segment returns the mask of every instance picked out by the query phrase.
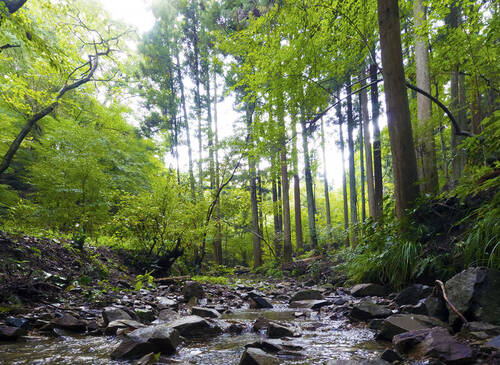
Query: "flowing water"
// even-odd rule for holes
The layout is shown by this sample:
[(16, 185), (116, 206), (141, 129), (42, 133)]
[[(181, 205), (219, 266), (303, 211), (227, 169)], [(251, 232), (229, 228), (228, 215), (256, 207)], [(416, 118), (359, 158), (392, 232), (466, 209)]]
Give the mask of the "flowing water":
[[(280, 357), (282, 364), (325, 364), (332, 359), (362, 359), (375, 358), (385, 349), (384, 345), (374, 341), (374, 332), (365, 328), (352, 326), (345, 320), (331, 320), (326, 315), (322, 317), (316, 312), (306, 311), (306, 317), (295, 318), (295, 310), (291, 310), (281, 304), (269, 310), (252, 310), (248, 309), (236, 310), (228, 315), (224, 315), (222, 319), (233, 320), (246, 324), (249, 329), (258, 317), (262, 316), (284, 325), (294, 325), (300, 328), (301, 336), (293, 339), (292, 343), (303, 347), (302, 353), (306, 356), (301, 358), (293, 357)], [(0, 344), (0, 364), (36, 364), (40, 365), (51, 364), (77, 365), (84, 364), (125, 364), (130, 362), (110, 360), (110, 354), (119, 342), (117, 337), (72, 336), (64, 335), (53, 339), (30, 337), (20, 342)], [(217, 365), (227, 365), (238, 364), (245, 344), (267, 338), (261, 333), (244, 332), (240, 335), (225, 334), (211, 339), (200, 341), (185, 341), (178, 349), (178, 353), (171, 358), (171, 363), (182, 364)]]

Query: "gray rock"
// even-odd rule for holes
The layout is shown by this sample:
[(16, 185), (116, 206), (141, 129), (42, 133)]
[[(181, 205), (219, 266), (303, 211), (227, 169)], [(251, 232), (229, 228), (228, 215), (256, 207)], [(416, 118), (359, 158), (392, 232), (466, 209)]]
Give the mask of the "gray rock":
[(361, 301), (361, 302), (354, 304), (350, 312), (350, 316), (355, 319), (360, 320), (367, 320), (375, 318), (384, 318), (389, 316), (393, 313), (389, 309), (383, 306), (374, 303), (369, 301)]
[(417, 314), (428, 315), (428, 311), (427, 308), (423, 302), (419, 302), (418, 304), (414, 305), (402, 305), (400, 308), (400, 312), (403, 313)]
[(263, 317), (258, 317), (260, 318), (257, 318), (252, 327), (252, 331), (255, 332), (259, 332), (268, 328), (270, 322), (267, 318)]
[(273, 322), (270, 322), (268, 327), (267, 334), (269, 338), (277, 338), (288, 337), (292, 337), (294, 334), (292, 330), (284, 326), (277, 324)]
[(123, 358), (128, 359), (132, 359), (139, 358), (152, 352), (168, 355), (175, 353), (176, 349), (180, 342), (178, 331), (166, 325), (158, 325), (138, 329), (127, 335), (127, 336), (113, 352), (110, 356), (114, 359), (119, 359)]
[(265, 352), (259, 348), (249, 347), (244, 351), (240, 360), (239, 365), (276, 365), (281, 363), (278, 358), (272, 355)]
[(219, 318), (220, 314), (217, 310), (209, 308), (203, 307), (193, 307), (191, 310), (192, 314), (195, 315), (206, 318)]
[(393, 343), (396, 349), (401, 353), (406, 353), (411, 357), (417, 360), (421, 360), (427, 358), (436, 358), (448, 364), (455, 364), (469, 362), (473, 357), (472, 349), (468, 345), (460, 343), (453, 338), (445, 328), (436, 327), (435, 328), (412, 331), (396, 335), (393, 339)]
[(326, 364), (329, 365), (389, 365), (389, 362), (386, 361), (381, 359), (373, 359), (369, 360), (331, 360)]
[(446, 327), (446, 324), (432, 317), (422, 315), (400, 314), (395, 314), (385, 319), (382, 323), (377, 337), (381, 339), (392, 341), (392, 339), (395, 335), (406, 332), (436, 327)]
[(26, 331), (23, 329), (18, 327), (14, 327), (5, 325), (0, 325), (0, 341), (15, 341), (20, 337), (26, 334)]
[(7, 325), (24, 329), (28, 329), (29, 327), (29, 322), (27, 319), (23, 318), (18, 318), (10, 316), (6, 318), (6, 321)]
[(449, 314), (445, 301), (440, 297), (434, 296), (435, 295), (430, 295), (422, 301), (425, 307), (427, 312), (426, 314), (432, 317), (435, 317), (445, 322), (448, 322), (448, 318)]
[(304, 300), (300, 301), (295, 301), (291, 302), (289, 306), (292, 308), (304, 308), (308, 309), (317, 310), (321, 308), (322, 307), (327, 306), (332, 304), (332, 302), (327, 300)]
[(262, 296), (258, 293), (253, 291), (247, 294), (252, 308), (260, 309), (267, 308), (273, 308), (272, 304), (270, 303)]
[(295, 301), (310, 300), (323, 300), (324, 298), (323, 294), (318, 290), (310, 289), (305, 289), (307, 290), (302, 290), (296, 293), (291, 297), (289, 301), (291, 302)]
[(50, 323), (53, 327), (65, 330), (76, 332), (85, 332), (87, 327), (87, 322), (76, 318), (68, 313), (64, 313), (61, 317), (53, 319)]
[(359, 284), (352, 287), (350, 291), (351, 295), (356, 296), (354, 297), (373, 296), (384, 296), (386, 293), (386, 289), (382, 286), (377, 284), (371, 283), (367, 283), (363, 284)]
[(394, 300), (397, 304), (402, 305), (415, 305), (422, 299), (426, 297), (432, 293), (432, 288), (426, 285), (418, 284), (414, 284), (404, 289), (396, 296)]
[(266, 352), (274, 353), (278, 353), (286, 351), (299, 351), (304, 350), (304, 348), (291, 342), (278, 339), (267, 339), (263, 340), (259, 340), (249, 344), (245, 345), (246, 348), (251, 347), (259, 348)]
[(197, 337), (202, 337), (213, 336), (218, 335), (222, 333), (222, 329), (217, 325), (212, 323), (201, 317), (194, 315), (184, 317), (167, 324), (168, 326), (175, 329), (179, 332), (181, 336), (186, 337), (192, 338)]
[[(469, 321), (482, 321), (500, 325), (500, 271), (483, 267), (478, 267), (465, 270), (453, 277), (445, 283), (447, 294), (450, 301)], [(462, 324), (459, 318), (451, 309), (449, 312), (449, 323), (456, 327)]]
[(116, 320), (109, 323), (104, 332), (107, 335), (114, 335), (116, 334), (118, 330), (123, 329), (135, 330), (136, 329), (145, 327), (145, 325), (139, 322), (133, 320), (121, 319), (120, 320)]
[(184, 300), (185, 302), (189, 302), (193, 297), (200, 299), (204, 298), (204, 291), (202, 286), (199, 282), (193, 281), (186, 281), (184, 286), (183, 289)]
[(495, 348), (495, 349), (500, 351), (500, 335), (493, 338), (489, 341), (486, 344), (486, 346), (491, 348)]
[(159, 315), (159, 319), (166, 322), (175, 320), (179, 318), (180, 318), (180, 314), (170, 309), (164, 309), (160, 311)]
[(155, 314), (152, 308), (148, 307), (149, 308), (135, 308), (134, 311), (138, 318), (142, 321), (146, 322), (150, 322), (154, 320), (155, 318)]
[(393, 362), (402, 360), (401, 356), (398, 353), (391, 349), (387, 349), (381, 354), (380, 359), (381, 359), (391, 363)]
[(106, 326), (111, 322), (116, 320), (123, 319), (131, 320), (133, 319), (131, 315), (124, 310), (120, 308), (114, 307), (107, 307), (103, 310), (102, 315), (102, 316), (104, 323), (105, 327)]
[(156, 299), (158, 306), (159, 309), (164, 309), (177, 307), (178, 305), (178, 303), (174, 300), (170, 298), (164, 297), (157, 297)]

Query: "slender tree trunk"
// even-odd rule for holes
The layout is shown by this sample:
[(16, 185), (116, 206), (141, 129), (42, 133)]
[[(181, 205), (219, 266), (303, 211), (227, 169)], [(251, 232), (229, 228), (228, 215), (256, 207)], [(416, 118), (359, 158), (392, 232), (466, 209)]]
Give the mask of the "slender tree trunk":
[[(254, 262), (254, 268), (260, 267), (262, 264), (261, 238), (261, 233), (259, 225), (259, 214), (257, 197), (256, 174), (256, 162), (254, 157), (250, 154), (248, 158), (250, 183), (250, 197), (251, 203), (252, 225), (253, 250)], [(246, 107), (246, 113), (247, 127), (249, 135), (252, 135), (251, 128), (253, 113), (253, 108), (247, 102)]]
[[(350, 81), (350, 76), (347, 83), (350, 84), (346, 86), (347, 100), (347, 122), (348, 140), (349, 162), (349, 186), (350, 208), (350, 222), (353, 227), (358, 223), (357, 206), (357, 192), (356, 183), (355, 160), (355, 153), (353, 135), (354, 124), (353, 111)], [(353, 228), (352, 237), (352, 243), (354, 244), (357, 240), (357, 233)]]
[(324, 173), (324, 190), (325, 198), (326, 220), (328, 233), (328, 237), (331, 243), (333, 240), (332, 232), (331, 217), (330, 207), (329, 190), (328, 182), (327, 167), (326, 161), (325, 144), (325, 136), (324, 123), (322, 118), (321, 120), (321, 144), (323, 161)]
[[(215, 142), (214, 150), (215, 158), (215, 184), (217, 191), (220, 186), (220, 169), (218, 155), (218, 148), (219, 144), (218, 137), (218, 125), (217, 102), (217, 76), (214, 70), (213, 77), (213, 92), (214, 96), (213, 105), (213, 112), (214, 128), (215, 136), (214, 134)], [(221, 212), (220, 195), (217, 200), (216, 211), (216, 235), (214, 241), (216, 263), (221, 266), (223, 262), (222, 237)]]
[(396, 213), (399, 218), (405, 217), (405, 210), (411, 207), (418, 195), (418, 187), (415, 183), (418, 179), (415, 152), (413, 140), (412, 127), (404, 74), (401, 43), (398, 0), (378, 0), (378, 16), (385, 92), (389, 132), (393, 165), (394, 181), (394, 189), (396, 205)]
[(294, 138), (292, 149), (292, 154), (294, 174), (294, 202), (295, 222), (296, 244), (296, 248), (299, 253), (303, 250), (303, 233), (302, 229), (301, 208), (300, 185), (300, 180), (298, 172), (299, 171), (298, 166), (297, 136), (296, 125), (297, 121), (295, 116), (292, 122), (292, 130)]
[[(376, 215), (375, 209), (374, 192), (373, 162), (372, 159), (372, 146), (370, 138), (368, 103), (368, 101), (366, 89), (360, 91), (361, 114), (363, 123), (364, 135), (364, 146), (366, 165), (367, 189), (369, 212), (370, 217), (374, 218)], [(360, 76), (361, 80), (360, 87), (363, 88), (365, 85), (364, 77), (365, 79), (365, 72), (362, 72)]]
[(317, 238), (315, 216), (315, 208), (313, 190), (312, 174), (311, 173), (310, 158), (308, 148), (308, 133), (306, 124), (303, 119), (302, 123), (303, 150), (304, 155), (305, 175), (306, 188), (308, 208), (309, 236), (310, 234), (311, 244), (312, 248), (316, 248), (318, 244)]
[[(432, 111), (431, 100), (418, 92), (417, 97), (418, 133), (417, 141), (418, 143), (417, 152), (420, 154), (419, 159), (419, 169), (420, 191), (423, 193), (436, 193), (439, 186), (436, 159), (434, 136), (432, 125), (430, 125)], [(416, 77), (417, 87), (430, 94), (431, 90), (428, 45), (427, 35), (419, 35), (420, 30), (426, 19), (426, 11), (422, 0), (414, 0), (414, 19), (416, 31), (415, 42)]]
[[(281, 232), (280, 217), (278, 205), (279, 205), (278, 194), (277, 182), (277, 177), (273, 176), (272, 181), (272, 189), (273, 211), (274, 233), (274, 240), (273, 238), (274, 245), (274, 249), (277, 259), (281, 254)], [(272, 169), (274, 171), (276, 167), (274, 163)]]
[[(343, 126), (343, 121), (341, 108), (341, 104), (338, 102), (336, 109), (336, 113), (339, 125), (339, 135), (341, 151), (342, 167), (342, 175), (343, 197), (344, 225), (346, 236), (346, 247), (350, 246), (349, 245), (349, 236), (348, 232), (349, 228), (349, 212), (348, 208), (347, 185), (346, 177), (345, 160), (345, 149), (342, 124)], [(337, 90), (337, 99), (340, 100), (340, 90)]]
[[(283, 206), (283, 233), (284, 237), (283, 256), (284, 262), (288, 263), (292, 261), (292, 254), (293, 252), (291, 238), (291, 223), (290, 212), (289, 191), (289, 187), (288, 172), (286, 152), (286, 147), (284, 147), (280, 153), (281, 165), (282, 192)], [(283, 146), (287, 146), (284, 143)]]
[(361, 214), (363, 223), (366, 219), (366, 208), (365, 185), (365, 168), (363, 142), (363, 137), (364, 133), (363, 126), (363, 122), (361, 108), (361, 102), (359, 105), (359, 117), (360, 119), (358, 135), (358, 139), (360, 155), (360, 171), (361, 177), (360, 175), (361, 185)]
[(187, 114), (186, 104), (183, 79), (181, 73), (181, 68), (179, 58), (179, 53), (176, 51), (177, 74), (178, 80), (180, 86), (181, 96), (181, 101), (186, 131), (187, 142), (188, 152), (188, 162), (189, 176), (191, 196), (194, 202), (196, 198), (195, 181), (193, 170), (193, 163), (191, 142), (191, 138), (190, 131), (189, 122)]
[(377, 78), (377, 74), (378, 68), (376, 64), (370, 64), (370, 80), (372, 84), (371, 89), (372, 124), (373, 128), (373, 163), (374, 185), (374, 218), (378, 219), (382, 218), (383, 212), (383, 189), (382, 166), (381, 146), (380, 137), (380, 131), (378, 122), (380, 110), (379, 96)]

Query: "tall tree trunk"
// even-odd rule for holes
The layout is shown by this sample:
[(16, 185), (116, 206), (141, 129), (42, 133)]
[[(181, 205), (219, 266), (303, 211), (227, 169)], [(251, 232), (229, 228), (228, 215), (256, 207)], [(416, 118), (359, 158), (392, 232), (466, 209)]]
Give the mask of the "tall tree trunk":
[[(274, 240), (273, 238), (274, 246), (274, 250), (277, 258), (279, 258), (281, 254), (281, 229), (279, 209), (278, 191), (277, 184), (277, 178), (273, 173), (272, 182), (272, 190), (273, 212), (274, 234)], [(272, 166), (272, 170), (274, 171), (277, 165), (273, 162)], [(273, 161), (276, 159), (273, 156)]]
[[(419, 169), (420, 191), (423, 193), (436, 193), (439, 187), (436, 159), (434, 136), (432, 125), (430, 125), (432, 111), (431, 100), (424, 95), (417, 93), (417, 106), (418, 124), (417, 151), (419, 155)], [(419, 34), (426, 19), (426, 10), (423, 4), (423, 0), (414, 0), (414, 19), (416, 31), (415, 38), (415, 47), (416, 77), (417, 87), (430, 94), (431, 92), (430, 73), (428, 43), (427, 34), (423, 35)]]
[[(262, 264), (261, 237), (261, 233), (259, 225), (259, 214), (257, 197), (256, 174), (256, 163), (255, 158), (249, 153), (248, 162), (249, 166), (250, 188), (251, 211), (252, 219), (252, 232), (253, 246), (254, 268), (260, 267)], [(251, 127), (253, 116), (253, 107), (247, 103), (246, 106), (246, 117), (248, 134), (252, 135)]]
[[(214, 110), (213, 110), (215, 146), (214, 150), (215, 156), (215, 184), (217, 191), (220, 186), (220, 169), (218, 155), (218, 148), (219, 144), (218, 137), (218, 125), (217, 102), (217, 76), (214, 70), (213, 77), (213, 92), (214, 96), (213, 105)], [(217, 200), (216, 211), (216, 235), (214, 240), (214, 244), (216, 255), (216, 263), (221, 266), (223, 262), (222, 247), (222, 236), (221, 213), (220, 195)]]
[(359, 104), (359, 117), (360, 119), (358, 135), (358, 140), (360, 155), (360, 164), (361, 196), (361, 215), (363, 223), (366, 219), (366, 208), (365, 185), (365, 168), (363, 142), (363, 135), (364, 135), (362, 114), (361, 107), (361, 101)]
[(412, 131), (411, 119), (405, 81), (401, 44), (398, 0), (378, 0), (378, 16), (385, 92), (389, 132), (393, 165), (394, 181), (394, 189), (396, 205), (396, 213), (399, 218), (405, 217), (405, 210), (411, 207), (418, 195), (418, 187), (415, 183), (418, 177)]
[(364, 133), (364, 146), (366, 166), (367, 188), (368, 201), (369, 209), (369, 214), (373, 219), (376, 215), (375, 209), (374, 192), (373, 162), (372, 159), (372, 146), (370, 138), (368, 103), (368, 101), (366, 89), (363, 89), (365, 85), (365, 72), (362, 72), (360, 76), (361, 80), (360, 86), (362, 89), (360, 92), (361, 113), (362, 117)]
[[(350, 214), (350, 222), (353, 227), (358, 223), (357, 206), (357, 192), (356, 183), (355, 160), (355, 153), (353, 135), (353, 131), (355, 122), (353, 116), (353, 111), (350, 81), (350, 76), (347, 81), (348, 84), (346, 88), (347, 98), (347, 122), (348, 140), (349, 162), (349, 180)], [(354, 244), (357, 239), (357, 233), (353, 228), (352, 237), (352, 243)]]
[(323, 161), (324, 173), (324, 190), (325, 198), (326, 220), (328, 233), (328, 237), (331, 243), (333, 241), (331, 221), (330, 202), (329, 195), (329, 191), (327, 171), (326, 157), (325, 148), (325, 136), (324, 123), (322, 118), (321, 121), (321, 144)]
[(383, 212), (383, 189), (382, 166), (380, 131), (378, 122), (380, 110), (379, 96), (377, 78), (378, 66), (375, 64), (370, 64), (370, 82), (372, 83), (371, 90), (372, 123), (373, 129), (373, 163), (374, 185), (374, 218), (377, 219), (382, 218)]
[[(345, 160), (345, 149), (342, 124), (343, 126), (343, 121), (341, 108), (341, 104), (337, 103), (336, 109), (336, 113), (339, 125), (339, 135), (341, 151), (342, 167), (342, 176), (343, 198), (344, 224), (344, 228), (346, 233), (346, 247), (350, 246), (349, 245), (349, 237), (348, 233), (349, 227), (349, 212), (348, 208), (347, 185), (346, 177)], [(337, 99), (340, 100), (340, 89), (337, 92)]]
[(313, 190), (312, 174), (311, 173), (310, 158), (308, 148), (308, 133), (306, 124), (304, 119), (302, 122), (303, 151), (304, 155), (305, 175), (306, 190), (308, 207), (308, 212), (309, 232), (311, 243), (312, 248), (316, 248), (318, 244), (317, 238), (315, 216), (315, 208)]
[(283, 258), (285, 263), (288, 263), (292, 261), (292, 254), (293, 252), (291, 238), (291, 223), (290, 212), (289, 191), (289, 187), (288, 170), (286, 152), (286, 144), (283, 144), (284, 147), (280, 153), (281, 165), (282, 192), (283, 210), (283, 237), (284, 235)]
[(191, 139), (189, 123), (187, 113), (183, 79), (181, 73), (181, 68), (178, 51), (176, 51), (177, 75), (178, 81), (180, 86), (181, 94), (181, 101), (186, 131), (187, 142), (188, 152), (188, 162), (189, 176), (191, 196), (194, 202), (196, 197), (195, 186), (195, 181), (193, 169), (193, 161), (192, 154)]
[(297, 253), (303, 251), (303, 233), (302, 229), (301, 208), (300, 185), (300, 180), (298, 172), (299, 171), (298, 166), (297, 135), (296, 127), (297, 121), (295, 115), (292, 121), (292, 132), (294, 137), (293, 141), (292, 152), (293, 165), (294, 173), (294, 201), (295, 223), (296, 245)]

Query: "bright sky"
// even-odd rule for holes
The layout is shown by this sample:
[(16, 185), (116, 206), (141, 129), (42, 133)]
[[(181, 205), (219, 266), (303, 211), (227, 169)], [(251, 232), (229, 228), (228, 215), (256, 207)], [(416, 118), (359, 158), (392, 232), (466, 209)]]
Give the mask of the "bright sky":
[[(100, 0), (101, 4), (116, 20), (120, 20), (137, 28), (139, 36), (150, 30), (154, 23), (154, 18), (151, 9), (151, 4), (152, 0)], [(338, 139), (338, 126), (328, 126), (326, 129), (326, 163), (328, 167), (328, 178), (330, 185), (336, 188), (341, 187), (341, 179), (342, 173), (340, 153), (335, 143)], [(233, 109), (232, 104), (235, 99), (228, 97), (224, 102), (219, 104), (218, 108), (220, 139), (228, 136), (232, 134), (232, 126), (238, 115)], [(318, 168), (318, 172), (322, 175), (323, 170), (321, 152), (319, 149), (319, 143), (320, 139), (319, 134), (310, 142), (311, 146), (310, 149), (317, 148), (317, 157), (322, 165)], [(187, 148), (181, 148), (179, 153), (181, 157), (182, 168), (187, 170)], [(175, 166), (174, 161), (169, 160), (167, 163), (171, 168)], [(192, 136), (193, 146), (196, 146), (194, 135)], [(298, 139), (298, 146), (302, 145), (301, 139)], [(197, 157), (197, 152), (193, 150), (193, 155)], [(344, 128), (344, 136), (347, 132)]]

